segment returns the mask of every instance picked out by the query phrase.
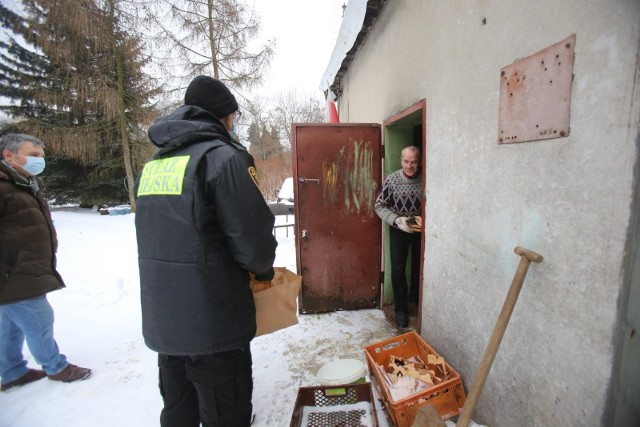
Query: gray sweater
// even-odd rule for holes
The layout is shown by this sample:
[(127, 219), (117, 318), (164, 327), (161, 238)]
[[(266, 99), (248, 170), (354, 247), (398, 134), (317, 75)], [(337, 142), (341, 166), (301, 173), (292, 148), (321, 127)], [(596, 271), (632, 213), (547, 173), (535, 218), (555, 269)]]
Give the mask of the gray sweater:
[(414, 178), (407, 178), (401, 169), (388, 176), (385, 180), (381, 191), (377, 198), (375, 205), (375, 210), (378, 216), (389, 225), (393, 225), (396, 218), (400, 216), (405, 216), (420, 215), (422, 203), (421, 172), (417, 173)]

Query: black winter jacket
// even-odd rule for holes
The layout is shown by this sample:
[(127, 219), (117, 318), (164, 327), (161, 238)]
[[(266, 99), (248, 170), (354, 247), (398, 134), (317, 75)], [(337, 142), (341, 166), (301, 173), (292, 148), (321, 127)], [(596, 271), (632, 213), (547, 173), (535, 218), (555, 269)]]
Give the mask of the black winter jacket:
[(44, 198), (41, 179), (34, 177), (38, 189), (35, 193), (27, 179), (0, 161), (0, 305), (33, 298), (64, 287), (64, 283), (56, 269), (56, 258), (57, 240), (48, 205)]
[(274, 219), (257, 186), (253, 159), (244, 147), (233, 142), (225, 128), (213, 115), (198, 107), (183, 106), (170, 115), (158, 120), (149, 130), (150, 140), (161, 149), (145, 166), (136, 183), (137, 210), (135, 219), (138, 243), (143, 332), (147, 346), (160, 353), (174, 355), (208, 354), (246, 347), (256, 334), (255, 307), (249, 284), (249, 271), (262, 275), (271, 273), (277, 244), (272, 232)]

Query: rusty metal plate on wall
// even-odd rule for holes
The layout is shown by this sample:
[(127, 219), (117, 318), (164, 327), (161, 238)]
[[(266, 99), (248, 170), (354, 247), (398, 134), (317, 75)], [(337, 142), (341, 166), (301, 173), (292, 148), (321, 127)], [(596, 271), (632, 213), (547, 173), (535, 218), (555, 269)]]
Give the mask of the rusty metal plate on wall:
[(498, 142), (502, 144), (565, 137), (569, 135), (569, 128), (571, 93), (576, 35), (574, 34), (568, 38), (545, 49), (501, 69), (500, 84)]

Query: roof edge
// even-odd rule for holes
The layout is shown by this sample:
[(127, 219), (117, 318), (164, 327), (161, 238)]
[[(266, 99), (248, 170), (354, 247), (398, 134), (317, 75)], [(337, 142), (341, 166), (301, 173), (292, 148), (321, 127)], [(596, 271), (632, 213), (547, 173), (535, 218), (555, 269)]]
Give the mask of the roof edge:
[(341, 95), (342, 91), (340, 86), (341, 80), (348, 70), (353, 60), (359, 49), (364, 43), (371, 28), (377, 19), (386, 0), (350, 0), (345, 13), (341, 26), (337, 42), (320, 85), (320, 89), (327, 95), (330, 90), (337, 98)]

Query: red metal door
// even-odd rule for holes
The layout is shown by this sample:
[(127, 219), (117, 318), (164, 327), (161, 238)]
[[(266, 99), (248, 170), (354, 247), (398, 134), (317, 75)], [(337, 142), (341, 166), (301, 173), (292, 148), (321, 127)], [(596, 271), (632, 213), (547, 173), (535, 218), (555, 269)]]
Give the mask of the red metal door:
[(292, 128), (293, 141), (295, 209), (296, 227), (296, 251), (298, 271), (303, 278), (299, 308), (300, 313), (312, 313), (377, 307), (380, 303), (381, 222), (374, 210), (374, 205), (381, 181), (381, 149), (380, 124), (294, 124)]

